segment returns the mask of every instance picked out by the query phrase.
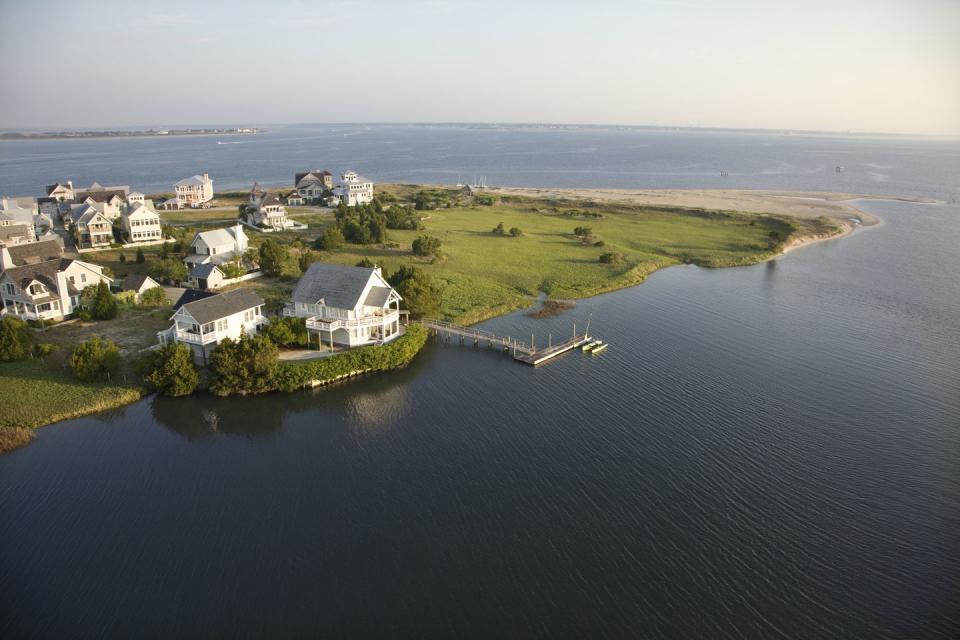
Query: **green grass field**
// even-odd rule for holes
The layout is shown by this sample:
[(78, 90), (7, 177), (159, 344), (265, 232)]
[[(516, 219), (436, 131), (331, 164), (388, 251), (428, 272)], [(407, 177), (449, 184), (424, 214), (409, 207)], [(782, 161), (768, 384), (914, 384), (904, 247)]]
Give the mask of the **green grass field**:
[(16, 363), (0, 363), (0, 387), (5, 391), (0, 396), (0, 429), (16, 427), (32, 428), (125, 405), (138, 400), (142, 394), (142, 390), (136, 386), (112, 383), (86, 383), (77, 381), (59, 367), (48, 367), (41, 359), (35, 359)]
[[(323, 254), (322, 260), (352, 264), (366, 257), (392, 271), (403, 264), (415, 264), (432, 273), (444, 285), (443, 312), (448, 319), (471, 322), (524, 306), (541, 290), (556, 298), (579, 298), (641, 282), (656, 269), (687, 262), (709, 267), (735, 266), (755, 263), (771, 256), (769, 232), (776, 231), (784, 238), (791, 232), (791, 221), (763, 216), (676, 210), (671, 211), (624, 205), (605, 206), (588, 209), (602, 214), (603, 218), (573, 216), (565, 209), (522, 202), (485, 207), (444, 209), (424, 212), (426, 231), (389, 231), (389, 241), (399, 243), (399, 248), (348, 245), (340, 252)], [(432, 262), (413, 256), (409, 249), (414, 238), (423, 233), (441, 238), (443, 258)], [(603, 240), (603, 247), (587, 246), (572, 233), (576, 226), (591, 226), (595, 240)], [(516, 226), (523, 231), (522, 237), (498, 236), (490, 232), (501, 221), (506, 229)], [(625, 259), (619, 264), (600, 264), (599, 255), (608, 252), (622, 253)]]

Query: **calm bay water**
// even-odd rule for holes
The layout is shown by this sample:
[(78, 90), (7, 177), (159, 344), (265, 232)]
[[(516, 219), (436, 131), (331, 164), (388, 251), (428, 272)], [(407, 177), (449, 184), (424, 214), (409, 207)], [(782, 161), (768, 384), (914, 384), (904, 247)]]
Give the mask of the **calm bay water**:
[[(567, 315), (543, 321), (512, 313), (485, 326), (546, 342), (592, 319), (592, 328), (612, 346), (602, 355), (573, 354), (535, 371), (490, 351), (432, 342), (409, 369), (317, 391), (243, 399), (147, 400), (113, 412), (41, 429), (35, 444), (0, 458), (0, 636), (9, 637), (182, 636), (401, 636), (915, 638), (955, 638), (960, 627), (960, 284), (960, 206), (862, 202), (884, 225), (795, 252), (765, 265), (720, 271), (678, 266), (658, 273), (642, 286), (586, 300)], [(323, 154), (385, 180), (440, 180), (447, 170), (484, 173), (496, 184), (604, 186), (715, 186), (708, 171), (654, 169), (701, 161), (730, 170), (737, 186), (820, 189), (927, 196), (954, 203), (960, 194), (960, 145), (927, 141), (782, 138), (757, 134), (594, 132), (492, 131), (401, 128), (364, 129), (354, 137), (410, 146), (407, 174), (400, 156)], [(47, 153), (48, 143), (73, 144), (98, 179), (152, 189), (109, 145), (198, 144), (199, 139), (33, 142), (24, 156)], [(247, 150), (217, 169), (240, 185), (314, 163), (307, 155), (264, 157), (261, 169), (243, 170)], [(0, 145), (0, 186), (43, 182), (48, 178), (8, 157), (10, 145)], [(440, 161), (435, 145), (449, 139), (460, 160)], [(517, 153), (499, 155), (478, 141), (486, 135)], [(296, 142), (321, 157), (324, 142)], [(53, 178), (80, 174), (66, 162)], [(651, 157), (630, 155), (643, 139)]]

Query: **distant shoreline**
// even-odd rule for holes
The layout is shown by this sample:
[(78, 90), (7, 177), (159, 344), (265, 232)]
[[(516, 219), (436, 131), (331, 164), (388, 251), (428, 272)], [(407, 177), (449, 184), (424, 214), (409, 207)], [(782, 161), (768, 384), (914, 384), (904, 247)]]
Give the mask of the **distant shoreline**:
[(225, 136), (240, 135), (255, 135), (266, 131), (262, 129), (241, 127), (224, 129), (214, 128), (199, 129), (143, 130), (115, 130), (93, 131), (61, 131), (36, 133), (4, 132), (0, 133), (0, 141), (9, 140), (81, 139), (124, 138), (158, 137), (163, 138), (177, 136), (200, 136), (221, 135)]

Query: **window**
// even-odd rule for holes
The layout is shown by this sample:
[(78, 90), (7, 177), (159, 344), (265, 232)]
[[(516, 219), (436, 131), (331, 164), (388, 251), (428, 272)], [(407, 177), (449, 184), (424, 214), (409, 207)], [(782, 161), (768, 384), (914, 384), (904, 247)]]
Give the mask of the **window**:
[(33, 284), (29, 286), (29, 291), (31, 295), (37, 295), (45, 292), (45, 290), (42, 284)]
[(84, 273), (80, 273), (81, 283), (85, 283), (86, 281), (86, 274)]
[(221, 319), (223, 320), (218, 320), (216, 324), (217, 326), (217, 331), (221, 332), (226, 331), (228, 324), (228, 323), (227, 319)]
[(16, 295), (17, 290), (15, 285), (11, 283), (7, 283), (5, 286), (5, 290), (7, 294), (12, 295)]

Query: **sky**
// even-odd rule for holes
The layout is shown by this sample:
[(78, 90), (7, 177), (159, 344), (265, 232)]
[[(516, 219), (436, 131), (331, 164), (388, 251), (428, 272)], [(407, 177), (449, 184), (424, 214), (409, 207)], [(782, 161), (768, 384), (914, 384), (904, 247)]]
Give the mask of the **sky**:
[(0, 128), (80, 128), (201, 124), (259, 125), (300, 122), (471, 122), (605, 124), (786, 129), (960, 135), (960, 0), (655, 0), (563, 2), (480, 0), (274, 0), (262, 2), (0, 0)]

